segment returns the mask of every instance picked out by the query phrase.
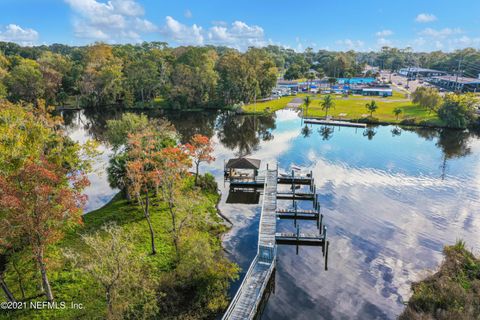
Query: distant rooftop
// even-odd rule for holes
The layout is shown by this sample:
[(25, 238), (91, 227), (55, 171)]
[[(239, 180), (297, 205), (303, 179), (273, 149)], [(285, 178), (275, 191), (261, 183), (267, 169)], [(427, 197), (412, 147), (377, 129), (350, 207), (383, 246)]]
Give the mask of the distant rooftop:
[(368, 92), (392, 92), (392, 90), (391, 88), (379, 87), (370, 87), (366, 88), (363, 88), (363, 91)]
[(433, 77), (433, 79), (441, 80), (451, 82), (456, 82), (462, 84), (480, 84), (480, 79), (467, 77), (458, 77), (458, 81), (456, 76), (436, 76), (438, 77)]
[(430, 69), (426, 68), (414, 67), (410, 67), (406, 68), (402, 68), (401, 70), (405, 70), (411, 72), (437, 72), (446, 73), (446, 72), (438, 70)]

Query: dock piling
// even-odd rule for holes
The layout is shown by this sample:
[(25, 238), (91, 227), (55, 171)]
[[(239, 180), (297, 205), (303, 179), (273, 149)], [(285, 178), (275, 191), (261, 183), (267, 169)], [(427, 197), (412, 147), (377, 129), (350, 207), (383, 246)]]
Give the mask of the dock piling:
[(297, 213), (298, 215), (297, 208), (297, 203), (298, 202), (294, 201), (294, 226), (297, 227)]
[(325, 271), (328, 271), (328, 255), (329, 245), (329, 241), (326, 241), (326, 246), (325, 261), (325, 268), (324, 266)]
[(299, 234), (300, 234), (299, 230), (299, 226), (297, 226), (296, 239), (297, 240), (296, 243), (296, 255), (300, 254), (299, 253)]

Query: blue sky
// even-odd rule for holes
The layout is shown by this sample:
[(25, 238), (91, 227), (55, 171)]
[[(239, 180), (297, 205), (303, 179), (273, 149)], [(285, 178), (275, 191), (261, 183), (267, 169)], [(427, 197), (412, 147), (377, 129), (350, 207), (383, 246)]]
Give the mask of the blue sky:
[(416, 50), (429, 51), (440, 49), (447, 51), (465, 47), (480, 48), (480, 0), (409, 0), (397, 1), (375, 0), (314, 1), (250, 0), (237, 1), (217, 0), (168, 0), (0, 0), (0, 40), (11, 41), (26, 45), (60, 43), (79, 45), (100, 41), (112, 43), (134, 43), (142, 41), (165, 41), (172, 45), (197, 45), (210, 44), (225, 45), (243, 50), (251, 45), (258, 46), (276, 44), (302, 51), (306, 48), (338, 50), (354, 49), (362, 51), (377, 50), (384, 45), (400, 47), (410, 46)]

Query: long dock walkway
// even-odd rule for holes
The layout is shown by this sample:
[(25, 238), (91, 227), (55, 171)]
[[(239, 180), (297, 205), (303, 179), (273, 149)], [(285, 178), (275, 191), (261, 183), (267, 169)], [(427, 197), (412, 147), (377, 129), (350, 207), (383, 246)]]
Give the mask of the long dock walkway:
[(320, 119), (306, 118), (308, 119), (304, 119), (304, 123), (309, 124), (319, 124), (335, 126), (352, 127), (363, 128), (367, 127), (367, 124), (363, 123), (345, 121), (337, 120), (326, 120)]
[(277, 190), (278, 174), (277, 170), (267, 170), (265, 177), (264, 194), (260, 221), (258, 247), (257, 254), (250, 266), (241, 285), (222, 319), (242, 320), (253, 319), (257, 313), (261, 301), (268, 283), (275, 267), (276, 255), (276, 228)]

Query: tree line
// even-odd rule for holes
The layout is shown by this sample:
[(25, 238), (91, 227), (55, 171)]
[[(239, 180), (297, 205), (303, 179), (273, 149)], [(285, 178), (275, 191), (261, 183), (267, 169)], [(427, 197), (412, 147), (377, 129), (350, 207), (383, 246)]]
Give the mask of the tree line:
[(365, 66), (369, 65), (394, 72), (405, 67), (419, 67), (435, 69), (452, 73), (458, 73), (464, 76), (477, 78), (480, 72), (480, 50), (472, 48), (467, 48), (450, 52), (435, 51), (431, 52), (415, 52), (410, 48), (383, 47), (380, 51), (362, 52), (353, 51), (339, 52), (324, 50), (315, 51), (311, 48), (307, 48), (304, 52), (298, 52), (294, 50), (276, 46), (269, 46), (264, 49), (271, 53), (278, 69), (285, 79), (313, 78), (330, 77), (334, 78), (341, 77), (354, 77), (362, 74)]
[(239, 103), (246, 103), (269, 96), (276, 82), (278, 72), (272, 56), (267, 49), (250, 48), (245, 54), (233, 49), (218, 47), (186, 47), (170, 48), (164, 43), (158, 42), (144, 43), (140, 45), (110, 45), (99, 43), (83, 47), (73, 47), (62, 45), (31, 47), (22, 47), (12, 43), (0, 42), (0, 98), (6, 98), (13, 102), (24, 101), (30, 103), (37, 103), (38, 99), (44, 99), (48, 105), (74, 104), (87, 107), (93, 107), (113, 105), (128, 107), (142, 107), (164, 105), (174, 108), (190, 108), (223, 107)]
[(14, 102), (21, 100), (32, 103), (41, 97), (50, 105), (77, 104), (83, 106), (100, 106), (113, 105), (129, 107), (164, 106), (175, 108), (190, 108), (223, 107), (241, 103), (247, 103), (270, 96), (277, 78), (300, 79), (351, 77), (362, 75), (366, 65), (375, 66), (385, 70), (397, 71), (401, 68), (411, 66), (430, 68), (477, 78), (480, 71), (480, 51), (472, 47), (447, 53), (441, 51), (427, 52), (415, 52), (410, 48), (383, 47), (379, 52), (358, 52), (354, 51), (338, 52), (308, 48), (303, 52), (272, 45), (261, 48), (251, 48), (243, 53), (230, 48), (213, 46), (172, 48), (162, 42), (147, 42), (136, 45), (110, 45), (98, 43), (89, 46), (77, 47), (55, 44), (49, 46), (23, 47), (13, 43), (0, 42), (0, 97), (5, 97)]

